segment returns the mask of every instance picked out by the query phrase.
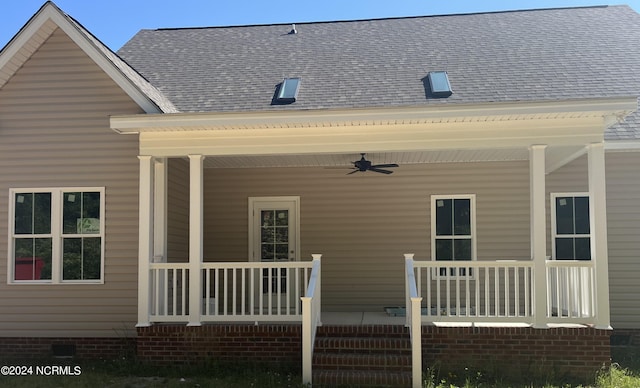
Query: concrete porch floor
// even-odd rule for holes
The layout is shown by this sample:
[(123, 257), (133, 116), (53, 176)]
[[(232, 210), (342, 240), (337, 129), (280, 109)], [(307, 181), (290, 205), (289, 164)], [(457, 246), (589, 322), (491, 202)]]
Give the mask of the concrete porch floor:
[(321, 314), (321, 320), (323, 325), (404, 325), (406, 321), (406, 317), (390, 316), (384, 312), (323, 312)]
[[(385, 312), (321, 312), (321, 320), (323, 325), (351, 325), (355, 326), (362, 325), (400, 325), (404, 326), (407, 319), (403, 316), (391, 316)], [(531, 327), (531, 325), (526, 323), (510, 322), (436, 322), (429, 324), (429, 326), (448, 327), (504, 327), (508, 328), (525, 327)], [(556, 323), (548, 324), (548, 328), (586, 328), (590, 325), (565, 323), (561, 324)]]

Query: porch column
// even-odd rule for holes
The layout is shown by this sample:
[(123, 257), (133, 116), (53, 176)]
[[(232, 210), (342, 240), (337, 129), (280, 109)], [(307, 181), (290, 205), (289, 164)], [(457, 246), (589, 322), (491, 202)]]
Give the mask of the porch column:
[(530, 182), (531, 254), (533, 262), (534, 280), (533, 284), (534, 306), (534, 319), (533, 326), (536, 328), (548, 328), (546, 319), (547, 315), (547, 294), (546, 251), (546, 208), (545, 195), (546, 191), (545, 184), (545, 155), (546, 145), (531, 145), (529, 149), (530, 158), (529, 162), (530, 166)]
[(189, 155), (190, 167), (190, 192), (189, 215), (189, 319), (188, 326), (201, 326), (201, 321), (202, 289), (201, 266), (203, 259), (203, 165), (204, 155)]
[(599, 329), (611, 329), (610, 322), (609, 289), (607, 231), (606, 196), (605, 161), (604, 143), (593, 143), (588, 146), (588, 176), (590, 204), (589, 208), (591, 237), (590, 241), (591, 255), (595, 276), (595, 326)]
[(138, 322), (136, 327), (145, 327), (150, 326), (150, 322), (149, 309), (151, 304), (150, 293), (150, 265), (153, 253), (153, 210), (154, 206), (153, 181), (153, 174), (154, 164), (152, 156), (138, 156), (140, 165), (139, 172), (139, 242), (138, 265)]

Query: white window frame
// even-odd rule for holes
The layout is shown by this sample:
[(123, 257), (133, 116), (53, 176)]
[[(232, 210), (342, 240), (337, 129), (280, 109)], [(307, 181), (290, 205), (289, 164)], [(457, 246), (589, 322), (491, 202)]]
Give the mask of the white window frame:
[[(54, 284), (104, 284), (105, 238), (105, 187), (56, 187), (54, 188), (11, 188), (9, 192), (8, 243), (7, 266), (7, 284), (14, 285), (26, 284), (30, 285), (39, 284), (49, 285)], [(79, 235), (64, 235), (62, 230), (63, 216), (62, 212), (63, 206), (63, 194), (69, 192), (100, 192), (100, 233), (89, 235), (93, 237), (101, 237), (101, 247), (100, 279), (80, 280), (63, 280), (62, 256), (63, 238), (72, 238)], [(15, 196), (20, 193), (51, 193), (51, 233), (45, 238), (51, 238), (52, 250), (51, 279), (37, 280), (15, 280), (14, 239), (24, 235), (15, 235)]]
[[(569, 192), (567, 193), (550, 193), (551, 224), (552, 255), (552, 260), (556, 260), (556, 238), (582, 238), (589, 237), (591, 242), (594, 237), (590, 227), (590, 234), (557, 234), (557, 226), (556, 199), (559, 197), (569, 197), (573, 198), (580, 197), (585, 197), (589, 199), (589, 206), (591, 206), (591, 199), (588, 192)], [(588, 217), (592, 217), (590, 213)], [(561, 261), (569, 261), (564, 259)]]
[[(470, 218), (470, 230), (471, 234), (468, 236), (450, 236), (453, 240), (460, 239), (467, 239), (471, 240), (471, 261), (477, 261), (477, 244), (476, 221), (476, 194), (443, 194), (441, 195), (431, 195), (431, 257), (432, 261), (438, 261), (436, 257), (436, 240), (438, 237), (436, 234), (436, 208), (438, 200), (448, 199), (452, 200), (461, 199), (466, 199), (470, 200), (470, 209), (471, 213)], [(474, 277), (473, 273), (470, 275), (462, 275), (462, 277)], [(456, 275), (447, 274), (446, 277), (455, 277)], [(439, 271), (437, 275), (443, 277), (446, 275), (439, 275)], [(463, 261), (461, 260), (452, 260), (455, 261)], [(439, 261), (444, 263), (446, 261)]]

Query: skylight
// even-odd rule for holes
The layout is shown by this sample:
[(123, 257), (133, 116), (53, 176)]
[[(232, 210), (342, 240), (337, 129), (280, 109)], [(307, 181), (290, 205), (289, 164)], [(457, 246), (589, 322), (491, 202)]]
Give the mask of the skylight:
[(431, 90), (431, 95), (434, 97), (448, 97), (452, 95), (452, 92), (447, 73), (446, 71), (436, 71), (428, 73), (428, 78)]
[(300, 78), (285, 78), (281, 84), (279, 90), (277, 94), (276, 101), (279, 103), (292, 103), (296, 101), (300, 83)]

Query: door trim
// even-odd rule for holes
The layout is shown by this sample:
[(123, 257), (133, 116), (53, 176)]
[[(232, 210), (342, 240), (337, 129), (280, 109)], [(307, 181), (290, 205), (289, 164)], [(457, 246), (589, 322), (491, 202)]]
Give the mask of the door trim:
[(248, 197), (248, 261), (250, 262), (257, 261), (253, 253), (255, 239), (258, 238), (254, 234), (254, 209), (256, 204), (272, 202), (291, 202), (294, 204), (295, 212), (295, 217), (293, 221), (295, 222), (295, 239), (294, 244), (295, 254), (297, 258), (297, 262), (301, 260), (300, 249), (300, 196), (271, 196), (269, 197)]

